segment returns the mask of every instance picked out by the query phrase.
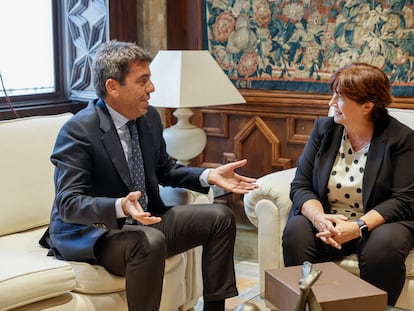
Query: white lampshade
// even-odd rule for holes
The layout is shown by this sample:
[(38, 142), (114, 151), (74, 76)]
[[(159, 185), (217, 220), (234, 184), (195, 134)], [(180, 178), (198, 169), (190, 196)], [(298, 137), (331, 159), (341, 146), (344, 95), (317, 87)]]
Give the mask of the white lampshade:
[(151, 72), (151, 79), (156, 89), (151, 95), (150, 102), (154, 107), (178, 108), (174, 113), (178, 120), (176, 124), (164, 130), (163, 134), (167, 147), (167, 152), (181, 163), (187, 165), (190, 159), (202, 152), (206, 143), (206, 135), (203, 130), (191, 124), (189, 120), (193, 113), (187, 108), (194, 107), (201, 107), (245, 103), (245, 100), (208, 51), (202, 50), (187, 50), (183, 51), (173, 50), (163, 50), (158, 52), (150, 66)]
[(179, 108), (201, 107), (219, 105), (236, 104), (245, 103), (244, 99), (236, 88), (211, 55), (208, 50), (189, 50), (185, 51), (171, 50), (161, 50), (156, 55), (150, 66), (151, 70), (151, 79), (155, 87), (155, 91), (151, 95), (151, 104), (156, 107)]

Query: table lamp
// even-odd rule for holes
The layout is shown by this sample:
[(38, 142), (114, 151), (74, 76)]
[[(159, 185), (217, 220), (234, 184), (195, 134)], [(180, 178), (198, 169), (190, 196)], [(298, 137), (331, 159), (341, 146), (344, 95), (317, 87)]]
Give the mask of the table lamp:
[(204, 130), (190, 123), (190, 117), (194, 114), (189, 108), (245, 103), (246, 102), (240, 93), (207, 50), (160, 50), (151, 63), (151, 79), (156, 89), (151, 95), (150, 104), (156, 107), (171, 108), (177, 108), (173, 114), (177, 119), (177, 124), (163, 130), (163, 136), (165, 140), (168, 154), (184, 165), (188, 165), (190, 160), (202, 152), (206, 144), (206, 134)]

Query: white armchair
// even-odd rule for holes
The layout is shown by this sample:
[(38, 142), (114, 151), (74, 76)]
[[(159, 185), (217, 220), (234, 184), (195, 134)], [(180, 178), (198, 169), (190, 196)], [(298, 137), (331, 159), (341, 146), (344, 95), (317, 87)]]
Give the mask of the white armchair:
[[(292, 205), (289, 195), (290, 189), (290, 184), (294, 177), (295, 172), (295, 168), (285, 170), (271, 173), (258, 179), (259, 188), (246, 194), (244, 198), (244, 206), (245, 212), (248, 218), (258, 229), (258, 257), (260, 273), (260, 280), (261, 292), (264, 293), (264, 271), (273, 268), (279, 268), (284, 266), (281, 242), (282, 234), (287, 221), (288, 215)], [(414, 248), (406, 259), (406, 281), (402, 292), (397, 303), (398, 306), (414, 310)], [(391, 115), (395, 117), (412, 128), (414, 128), (414, 110), (398, 109), (389, 109)], [(339, 265), (355, 275), (359, 275), (358, 261), (355, 253), (337, 262)]]

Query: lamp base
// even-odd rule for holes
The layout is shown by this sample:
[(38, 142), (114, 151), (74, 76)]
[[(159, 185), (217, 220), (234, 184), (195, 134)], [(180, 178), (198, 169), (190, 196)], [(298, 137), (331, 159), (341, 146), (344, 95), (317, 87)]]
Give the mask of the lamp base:
[(189, 119), (193, 114), (192, 110), (185, 108), (179, 108), (173, 113), (177, 118), (177, 124), (163, 130), (163, 135), (166, 145), (167, 153), (176, 159), (180, 164), (187, 165), (189, 164), (189, 160), (195, 157), (201, 153), (205, 147), (207, 139), (206, 134), (204, 130), (191, 124)]

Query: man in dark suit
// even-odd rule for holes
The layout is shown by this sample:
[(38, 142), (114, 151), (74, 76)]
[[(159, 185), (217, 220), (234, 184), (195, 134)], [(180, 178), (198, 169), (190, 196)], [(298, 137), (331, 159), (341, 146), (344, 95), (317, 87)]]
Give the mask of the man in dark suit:
[[(149, 53), (132, 43), (109, 41), (101, 46), (97, 52), (94, 65), (94, 85), (99, 98), (93, 101), (64, 125), (59, 134), (51, 158), (55, 168), (55, 178), (56, 195), (53, 206), (49, 228), (40, 243), (50, 248), (50, 253), (61, 259), (98, 263), (114, 274), (125, 275), (128, 305), (130, 310), (158, 310), (161, 296), (165, 259), (169, 257), (199, 245), (203, 245), (203, 282), (204, 310), (224, 310), (224, 299), (237, 295), (234, 271), (233, 253), (236, 229), (234, 216), (228, 207), (217, 204), (166, 207), (159, 196), (159, 185), (182, 187), (201, 192), (207, 193), (209, 184), (213, 184), (232, 192), (243, 194), (257, 187), (254, 179), (238, 175), (233, 170), (246, 164), (246, 160), (224, 165), (215, 169), (206, 169), (182, 166), (173, 161), (166, 152), (165, 143), (162, 137), (162, 124), (157, 110), (149, 105), (150, 93), (154, 91), (149, 65), (151, 60)], [(142, 159), (138, 165), (144, 166), (145, 185), (134, 183), (135, 170), (132, 166), (136, 157), (135, 148), (141, 149)], [(134, 147), (133, 134), (127, 124), (138, 130), (139, 145)]]

